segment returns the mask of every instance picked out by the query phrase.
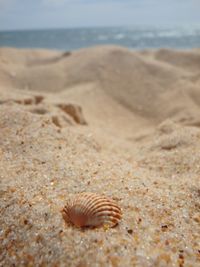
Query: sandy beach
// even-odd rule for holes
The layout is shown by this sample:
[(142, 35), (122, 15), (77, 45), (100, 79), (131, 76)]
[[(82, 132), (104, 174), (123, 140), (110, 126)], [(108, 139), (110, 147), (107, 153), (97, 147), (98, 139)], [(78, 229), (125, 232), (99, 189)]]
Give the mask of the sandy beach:
[[(166, 266), (191, 267), (200, 266), (200, 101), (200, 49), (182, 51), (169, 49), (134, 51), (115, 46), (98, 46), (71, 52), (23, 49), (0, 48), (0, 266), (54, 266), (95, 267)], [(81, 192), (94, 192), (108, 196), (115, 200), (122, 209), (123, 218), (115, 228), (77, 228), (67, 224), (62, 217), (61, 211), (68, 199)]]

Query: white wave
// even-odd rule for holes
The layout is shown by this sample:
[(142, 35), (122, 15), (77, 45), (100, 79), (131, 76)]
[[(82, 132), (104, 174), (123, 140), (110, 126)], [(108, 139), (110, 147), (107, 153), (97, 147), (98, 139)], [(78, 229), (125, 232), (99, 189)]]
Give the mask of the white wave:
[(126, 38), (125, 37), (125, 35), (121, 33), (117, 34), (114, 36), (114, 39), (118, 40)]
[(104, 40), (108, 40), (108, 37), (105, 35), (101, 35), (97, 36), (97, 39), (103, 41)]

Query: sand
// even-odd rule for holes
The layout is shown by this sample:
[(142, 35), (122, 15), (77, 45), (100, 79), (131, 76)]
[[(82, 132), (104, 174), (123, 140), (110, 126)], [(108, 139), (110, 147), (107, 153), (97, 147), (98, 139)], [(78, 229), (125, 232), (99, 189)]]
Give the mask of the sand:
[[(0, 266), (73, 266), (77, 267), (100, 266), (166, 266), (200, 266), (200, 103), (200, 49), (181, 51), (164, 49), (158, 50), (134, 51), (114, 46), (104, 46), (63, 53), (58, 51), (34, 50), (0, 49), (0, 242)], [(119, 204), (123, 212), (123, 217), (119, 225), (114, 228), (79, 229), (67, 224), (62, 217), (61, 211), (67, 200), (80, 192), (96, 192), (112, 198)]]

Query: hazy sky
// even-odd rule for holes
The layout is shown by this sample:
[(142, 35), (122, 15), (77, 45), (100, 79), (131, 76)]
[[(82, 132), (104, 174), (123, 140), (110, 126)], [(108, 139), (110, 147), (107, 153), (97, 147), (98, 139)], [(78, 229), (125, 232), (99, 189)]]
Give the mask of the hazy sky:
[(47, 28), (60, 28), (73, 27), (96, 26), (105, 26), (136, 25), (175, 25), (173, 24), (182, 25), (200, 25), (200, 0), (0, 0), (0, 30), (12, 29)]

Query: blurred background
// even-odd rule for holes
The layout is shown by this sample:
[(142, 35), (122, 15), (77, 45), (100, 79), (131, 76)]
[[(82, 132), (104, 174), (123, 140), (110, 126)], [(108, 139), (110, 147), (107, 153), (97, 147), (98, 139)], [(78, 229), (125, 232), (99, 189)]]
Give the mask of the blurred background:
[(22, 48), (46, 48), (64, 50), (72, 50), (95, 45), (110, 44), (114, 44), (136, 49), (155, 48), (165, 47), (168, 48), (184, 48), (188, 49), (200, 46), (200, 0), (170, 0), (166, 1), (150, 0), (60, 0), (0, 0), (0, 46), (6, 46)]

